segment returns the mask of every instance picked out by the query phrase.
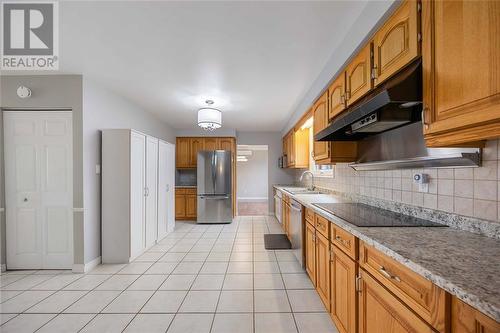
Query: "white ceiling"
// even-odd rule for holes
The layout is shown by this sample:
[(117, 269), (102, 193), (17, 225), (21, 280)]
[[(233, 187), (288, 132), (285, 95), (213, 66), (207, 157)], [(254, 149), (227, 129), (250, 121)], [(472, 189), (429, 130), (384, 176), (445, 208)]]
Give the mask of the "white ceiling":
[(164, 119), (174, 128), (185, 129), (196, 127), (196, 112), (206, 98), (215, 99), (215, 106), (223, 111), (223, 126), (241, 130), (281, 130), (365, 6), (366, 1), (278, 2), (238, 2), (63, 2), (60, 6), (60, 46), (61, 72), (81, 74), (104, 85)]

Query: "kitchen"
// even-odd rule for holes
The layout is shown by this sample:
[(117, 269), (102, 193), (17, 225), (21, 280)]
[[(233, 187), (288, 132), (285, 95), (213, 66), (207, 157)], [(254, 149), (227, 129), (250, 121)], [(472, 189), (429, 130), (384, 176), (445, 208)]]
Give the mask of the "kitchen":
[[(500, 42), (500, 3), (493, 1), (402, 1), (271, 2), (125, 3), (59, 2), (61, 31), (82, 41), (81, 45), (62, 37), (61, 70), (53, 74), (1, 72), (2, 130), (0, 240), (0, 332), (312, 332), (331, 333), (398, 332), (479, 333), (500, 332)], [(157, 73), (145, 64), (134, 64), (131, 49), (117, 58), (109, 38), (121, 38), (107, 23), (110, 11), (118, 11), (116, 22), (137, 18), (136, 25), (122, 25), (130, 39), (148, 49), (148, 39), (134, 34), (156, 23), (152, 36), (167, 39), (148, 54)], [(95, 12), (95, 28), (102, 28), (102, 38), (89, 38), (80, 17)], [(244, 172), (245, 182), (239, 180), (239, 167), (255, 160), (258, 151), (264, 152), (259, 167)], [(256, 196), (240, 190), (263, 179), (266, 187)], [(255, 215), (242, 214), (243, 203), (247, 207), (266, 207)], [(167, 33), (180, 26), (187, 39)], [(90, 49), (102, 49), (103, 60), (93, 58)], [(85, 54), (94, 67), (86, 65), (77, 55)], [(69, 211), (54, 210), (54, 201)]]

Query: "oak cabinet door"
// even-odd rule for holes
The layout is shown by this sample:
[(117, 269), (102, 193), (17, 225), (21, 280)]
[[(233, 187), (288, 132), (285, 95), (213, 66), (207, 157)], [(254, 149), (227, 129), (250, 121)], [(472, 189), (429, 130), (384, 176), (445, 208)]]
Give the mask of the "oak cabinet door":
[(330, 307), (330, 267), (329, 263), (330, 253), (329, 242), (327, 238), (322, 235), (318, 232), (316, 232), (316, 289), (321, 299), (325, 306), (329, 311)]
[(305, 234), (306, 242), (306, 271), (314, 286), (316, 286), (316, 260), (315, 237), (315, 228), (308, 223), (306, 223), (306, 236)]
[(186, 198), (186, 217), (189, 218), (196, 218), (197, 214), (197, 196), (195, 195), (189, 194), (185, 196)]
[(330, 263), (331, 285), (331, 309), (330, 314), (336, 326), (340, 333), (356, 333), (357, 329), (357, 325), (356, 320), (357, 316), (356, 297), (357, 297), (355, 283), (357, 272), (357, 266), (354, 260), (349, 257), (332, 244), (332, 259)]
[(431, 333), (435, 331), (432, 328), (380, 284), (367, 273), (361, 270), (360, 274), (362, 277), (360, 282), (361, 290), (358, 294), (359, 313), (358, 317), (359, 333)]
[(295, 167), (295, 143), (294, 130), (292, 129), (288, 136), (288, 143), (287, 148), (288, 146), (289, 165), (293, 167), (294, 165)]
[(179, 168), (183, 168), (190, 167), (190, 142), (189, 138), (178, 137), (176, 140), (176, 166)]
[(218, 149), (217, 138), (210, 138), (206, 137), (208, 138), (204, 138), (204, 150), (211, 151), (216, 150)]
[(218, 139), (218, 149), (223, 150), (227, 150), (232, 151), (234, 150), (233, 146), (234, 140), (234, 138), (229, 138), (231, 137), (224, 138), (223, 137)]
[(371, 90), (371, 59), (370, 44), (367, 44), (355, 57), (346, 68), (346, 84), (347, 88), (346, 92), (347, 100), (347, 105), (349, 106), (356, 102), (368, 92)]
[(328, 101), (329, 108), (328, 113), (329, 119), (333, 119), (333, 118), (341, 113), (346, 108), (345, 89), (345, 71), (339, 75), (339, 76), (330, 86), (328, 89), (329, 96)]
[(373, 40), (374, 60), (374, 82), (375, 86), (381, 83), (411, 62), (419, 56), (418, 43), (418, 18), (417, 1), (411, 0), (406, 0), (376, 33)]
[(184, 194), (176, 194), (175, 197), (175, 218), (178, 219), (182, 219), (186, 217), (186, 195)]
[(455, 297), (453, 297), (452, 302), (451, 326), (452, 332), (469, 333), (496, 333), (500, 332), (500, 323), (499, 323), (476, 310)]
[[(328, 92), (324, 93), (313, 106), (313, 131), (314, 135), (320, 132), (328, 126), (328, 119), (327, 100)], [(313, 150), (313, 156), (315, 160), (320, 160), (329, 158), (329, 142), (314, 141)]]
[(422, 39), (424, 118), (424, 132), (427, 145), (432, 147), (445, 146), (499, 137), (500, 131), (500, 1), (435, 1), (422, 1)]
[(203, 138), (190, 138), (190, 158), (189, 163), (191, 167), (197, 167), (197, 155), (199, 151), (204, 150), (204, 145)]

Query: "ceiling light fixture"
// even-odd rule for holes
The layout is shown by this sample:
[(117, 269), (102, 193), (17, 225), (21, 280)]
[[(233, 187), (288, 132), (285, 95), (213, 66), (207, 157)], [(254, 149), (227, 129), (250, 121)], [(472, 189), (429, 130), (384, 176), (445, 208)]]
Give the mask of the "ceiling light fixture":
[(214, 104), (214, 100), (206, 100), (207, 107), (201, 108), (198, 111), (198, 126), (208, 131), (212, 131), (221, 127), (222, 123), (221, 111), (217, 109), (209, 107)]

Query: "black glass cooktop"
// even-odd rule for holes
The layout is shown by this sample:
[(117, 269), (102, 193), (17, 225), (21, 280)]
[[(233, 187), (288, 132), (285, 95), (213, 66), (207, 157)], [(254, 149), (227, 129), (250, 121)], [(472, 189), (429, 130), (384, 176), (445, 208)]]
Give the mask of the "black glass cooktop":
[(313, 205), (322, 209), (358, 227), (447, 227), (446, 225), (433, 222), (407, 215), (398, 213), (360, 203), (313, 203)]

